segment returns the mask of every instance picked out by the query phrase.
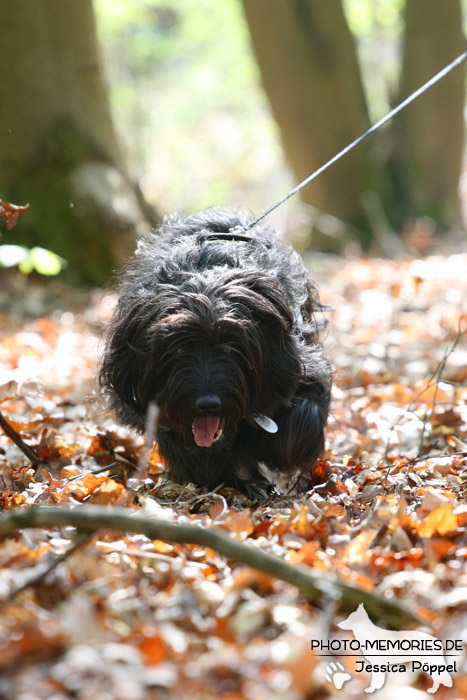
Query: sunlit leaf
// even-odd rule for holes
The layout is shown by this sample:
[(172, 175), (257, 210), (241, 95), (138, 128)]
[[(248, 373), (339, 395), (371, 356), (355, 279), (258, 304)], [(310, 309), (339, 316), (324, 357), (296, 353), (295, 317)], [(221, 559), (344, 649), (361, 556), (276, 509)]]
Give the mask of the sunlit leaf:
[(67, 264), (65, 260), (51, 251), (38, 247), (31, 248), (30, 256), (31, 262), (35, 270), (40, 274), (53, 276), (59, 274), (61, 271)]
[(438, 533), (441, 535), (454, 531), (457, 527), (457, 518), (453, 512), (453, 508), (451, 502), (434, 510), (428, 515), (418, 527), (418, 531), (421, 537), (431, 537), (434, 533)]
[(53, 276), (59, 274), (67, 264), (66, 260), (49, 250), (39, 247), (34, 247), (30, 249), (22, 246), (5, 244), (0, 246), (0, 266), (5, 267), (9, 267), (18, 266), (20, 270), (23, 274), (29, 274), (34, 270), (40, 274), (49, 276)]
[(5, 267), (10, 267), (21, 264), (24, 261), (29, 258), (29, 251), (22, 246), (16, 245), (5, 244), (0, 246), (0, 266)]

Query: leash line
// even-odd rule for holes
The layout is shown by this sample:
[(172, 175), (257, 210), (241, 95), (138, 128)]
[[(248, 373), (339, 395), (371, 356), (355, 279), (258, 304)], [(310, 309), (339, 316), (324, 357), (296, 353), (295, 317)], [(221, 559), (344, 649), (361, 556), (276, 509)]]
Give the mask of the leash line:
[(426, 82), (387, 114), (374, 124), (360, 136), (354, 140), (285, 195), (268, 208), (258, 217), (252, 222), (245, 227), (241, 227), (244, 232), (250, 230), (270, 214), (321, 174), (337, 161), (358, 145), (366, 138), (378, 129), (420, 96), (452, 71), (456, 67), (466, 60), (467, 56), (467, 51), (465, 51)]

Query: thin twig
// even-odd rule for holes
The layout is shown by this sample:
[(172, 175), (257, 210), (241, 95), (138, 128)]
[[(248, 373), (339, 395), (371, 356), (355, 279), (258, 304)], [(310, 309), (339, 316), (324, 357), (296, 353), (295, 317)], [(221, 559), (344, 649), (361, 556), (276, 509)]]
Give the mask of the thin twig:
[(119, 461), (115, 461), (109, 465), (98, 468), (94, 470), (90, 470), (79, 474), (68, 477), (68, 481), (71, 482), (79, 480), (89, 475), (98, 475), (106, 472), (107, 471), (111, 471), (118, 467), (119, 468), (123, 467)]
[(16, 509), (0, 516), (0, 539), (8, 537), (23, 528), (32, 528), (71, 525), (84, 532), (93, 532), (102, 528), (142, 533), (152, 540), (159, 539), (164, 541), (199, 545), (213, 549), (228, 559), (234, 560), (295, 586), (316, 605), (321, 605), (333, 598), (342, 613), (354, 611), (360, 603), (364, 603), (367, 611), (375, 620), (379, 620), (396, 629), (421, 623), (414, 614), (401, 605), (341, 581), (331, 572), (316, 572), (302, 565), (293, 565), (250, 544), (237, 541), (220, 528), (209, 528), (183, 523), (176, 523), (146, 518), (126, 508), (90, 506), (72, 509), (68, 508), (35, 506), (22, 509)]
[(154, 442), (155, 441), (160, 410), (155, 402), (150, 402), (146, 413), (145, 434), (146, 436), (143, 448), (140, 455), (136, 474), (136, 478), (142, 478), (148, 466), (148, 458)]
[(225, 485), (221, 483), (209, 492), (197, 495), (185, 502), (184, 506), (191, 506), (200, 501), (205, 500), (211, 497), (216, 497), (221, 498), (226, 509), (226, 503), (225, 499), (222, 495), (218, 493)]
[[(390, 429), (390, 434), (387, 441), (384, 458), (387, 463), (389, 460), (390, 435), (408, 412), (412, 411), (412, 408), (420, 397), (434, 384), (436, 385), (434, 400), (435, 401), (438, 388), (438, 384), (441, 380), (442, 374), (443, 373), (448, 359), (458, 344), (461, 338), (467, 331), (467, 329), (461, 330), (461, 324), (464, 317), (459, 320), (459, 329), (456, 337), (450, 348), (447, 349), (442, 359), (430, 377), (425, 385), (410, 402), (407, 406), (405, 410), (392, 425)], [(427, 412), (424, 419), (419, 419), (423, 424), (421, 440), (423, 440), (428, 412)]]
[(417, 456), (422, 454), (424, 437), (427, 423), (430, 421), (435, 409), (439, 386), (448, 358), (454, 351), (462, 336), (467, 330), (461, 331), (460, 325), (462, 318), (459, 321), (459, 328), (458, 333), (451, 347), (449, 348), (439, 366), (436, 374), (435, 387), (432, 404), (428, 409), (428, 406), (422, 421), (423, 425), (419, 443), (419, 448)]
[(36, 468), (42, 463), (39, 457), (32, 447), (25, 443), (17, 431), (12, 427), (4, 416), (0, 410), (0, 426), (4, 432), (17, 446)]
[(378, 470), (389, 469), (396, 467), (401, 468), (408, 466), (411, 466), (416, 463), (428, 460), (436, 459), (459, 456), (462, 457), (467, 457), (467, 450), (460, 451), (445, 453), (436, 453), (431, 455), (427, 454), (408, 459), (400, 464), (387, 464), (381, 465), (377, 467)]

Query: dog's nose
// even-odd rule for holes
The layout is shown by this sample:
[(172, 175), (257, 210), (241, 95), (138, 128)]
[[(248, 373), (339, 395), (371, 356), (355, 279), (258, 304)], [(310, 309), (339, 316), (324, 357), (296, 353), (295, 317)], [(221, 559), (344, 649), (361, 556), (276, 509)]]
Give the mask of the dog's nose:
[(196, 401), (195, 404), (196, 409), (201, 412), (207, 414), (214, 414), (219, 411), (221, 406), (221, 402), (218, 396), (214, 395), (207, 395), (199, 397)]

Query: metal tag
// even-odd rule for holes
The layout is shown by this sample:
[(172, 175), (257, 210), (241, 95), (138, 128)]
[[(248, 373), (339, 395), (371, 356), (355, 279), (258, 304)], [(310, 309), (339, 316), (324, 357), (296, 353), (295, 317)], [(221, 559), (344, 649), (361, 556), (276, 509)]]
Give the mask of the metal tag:
[(274, 433), (278, 432), (278, 426), (274, 420), (262, 414), (257, 414), (252, 417), (256, 424), (269, 433)]

